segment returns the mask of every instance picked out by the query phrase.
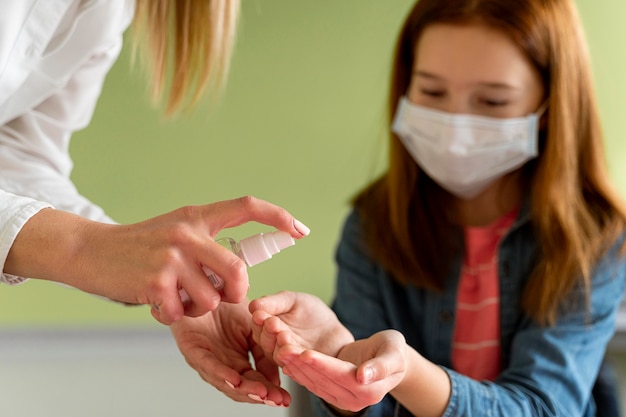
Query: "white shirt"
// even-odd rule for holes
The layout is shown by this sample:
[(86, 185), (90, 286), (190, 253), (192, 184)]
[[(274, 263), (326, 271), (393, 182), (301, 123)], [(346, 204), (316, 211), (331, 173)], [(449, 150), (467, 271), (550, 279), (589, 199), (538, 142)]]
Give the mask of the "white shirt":
[[(72, 133), (87, 126), (91, 118), (106, 74), (119, 55), (123, 40), (123, 33), (131, 22), (134, 5), (131, 0), (0, 0), (0, 266), (4, 267), (7, 255), (17, 235), (27, 220), (43, 208), (51, 207), (72, 212), (98, 221), (112, 222), (101, 209), (79, 194), (69, 178), (73, 166), (69, 153), (69, 143)], [(19, 283), (25, 279), (2, 273), (0, 281), (12, 284)]]

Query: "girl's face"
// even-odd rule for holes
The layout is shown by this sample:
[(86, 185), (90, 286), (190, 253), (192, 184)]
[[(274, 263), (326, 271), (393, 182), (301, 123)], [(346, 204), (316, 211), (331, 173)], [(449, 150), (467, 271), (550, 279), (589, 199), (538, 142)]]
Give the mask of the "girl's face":
[(416, 46), (415, 62), (407, 96), (412, 103), (447, 112), (459, 114), (470, 114), (501, 118), (522, 117), (537, 111), (541, 104), (544, 94), (544, 88), (539, 74), (522, 51), (505, 33), (481, 24), (472, 24), (460, 25), (437, 23), (429, 26), (424, 30)]

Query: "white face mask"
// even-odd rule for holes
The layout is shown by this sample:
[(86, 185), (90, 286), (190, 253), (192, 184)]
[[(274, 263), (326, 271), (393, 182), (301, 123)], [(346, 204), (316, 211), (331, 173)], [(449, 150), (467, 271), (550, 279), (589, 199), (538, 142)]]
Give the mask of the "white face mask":
[(527, 117), (502, 119), (481, 116), (452, 114), (427, 108), (413, 104), (404, 96), (400, 101), (392, 127), (393, 132), (397, 134), (407, 150), (423, 170), (442, 187), (458, 197), (466, 199), (473, 198), (488, 187), (494, 180), (520, 167), (527, 161), (537, 156), (538, 128), (538, 121), (544, 107), (538, 112)]

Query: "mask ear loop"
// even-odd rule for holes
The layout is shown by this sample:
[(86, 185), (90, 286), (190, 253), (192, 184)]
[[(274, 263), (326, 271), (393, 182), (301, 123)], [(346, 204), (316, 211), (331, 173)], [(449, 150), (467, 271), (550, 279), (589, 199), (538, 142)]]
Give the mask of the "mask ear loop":
[(549, 100), (547, 99), (546, 99), (535, 113), (539, 119), (542, 115), (543, 117), (543, 113), (547, 110), (549, 104)]
[(541, 105), (535, 114), (538, 122), (539, 128), (540, 129), (544, 129), (547, 122), (543, 119), (543, 116), (548, 107), (549, 100), (547, 98)]

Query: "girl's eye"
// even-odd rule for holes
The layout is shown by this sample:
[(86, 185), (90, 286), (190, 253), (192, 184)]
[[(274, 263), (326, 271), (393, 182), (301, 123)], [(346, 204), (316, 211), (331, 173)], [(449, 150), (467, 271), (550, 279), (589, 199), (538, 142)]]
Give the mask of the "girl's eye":
[(508, 102), (504, 100), (497, 100), (487, 99), (483, 99), (482, 102), (485, 105), (489, 107), (499, 107), (504, 106), (508, 104)]
[(440, 90), (436, 90), (422, 89), (421, 91), (422, 95), (430, 97), (441, 97), (445, 94), (444, 92)]

